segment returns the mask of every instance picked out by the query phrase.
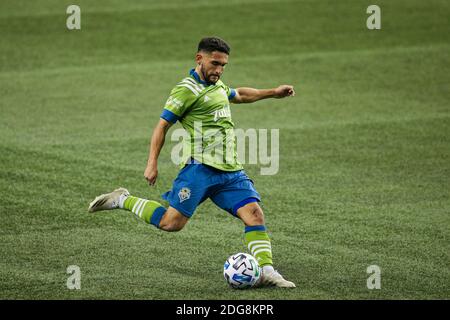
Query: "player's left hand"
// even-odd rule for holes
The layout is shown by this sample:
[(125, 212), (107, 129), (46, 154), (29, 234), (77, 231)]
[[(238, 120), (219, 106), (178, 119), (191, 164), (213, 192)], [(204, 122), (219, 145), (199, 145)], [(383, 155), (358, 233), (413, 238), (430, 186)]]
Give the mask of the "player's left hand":
[(274, 99), (275, 98), (282, 98), (290, 96), (295, 96), (295, 94), (294, 87), (290, 85), (281, 85), (275, 89)]

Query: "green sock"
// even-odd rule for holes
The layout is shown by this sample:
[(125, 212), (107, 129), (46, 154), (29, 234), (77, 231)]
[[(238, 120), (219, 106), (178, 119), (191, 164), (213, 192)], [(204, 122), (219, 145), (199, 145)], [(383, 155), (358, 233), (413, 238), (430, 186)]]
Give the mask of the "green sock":
[(122, 208), (130, 211), (134, 213), (138, 217), (145, 221), (147, 223), (152, 224), (158, 227), (162, 217), (166, 210), (161, 204), (155, 201), (143, 199), (136, 197), (132, 196), (128, 196), (123, 202)]
[(272, 265), (272, 253), (270, 239), (267, 233), (265, 226), (246, 226), (245, 229), (245, 242), (252, 255), (255, 257), (261, 267), (268, 265)]

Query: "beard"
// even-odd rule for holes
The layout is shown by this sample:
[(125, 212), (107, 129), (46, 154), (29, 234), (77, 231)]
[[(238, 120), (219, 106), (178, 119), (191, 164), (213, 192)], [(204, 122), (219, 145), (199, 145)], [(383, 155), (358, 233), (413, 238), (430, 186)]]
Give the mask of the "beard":
[(203, 77), (207, 83), (214, 84), (220, 79), (220, 76), (218, 75), (210, 74), (208, 75), (204, 69), (202, 64), (201, 69), (201, 70)]

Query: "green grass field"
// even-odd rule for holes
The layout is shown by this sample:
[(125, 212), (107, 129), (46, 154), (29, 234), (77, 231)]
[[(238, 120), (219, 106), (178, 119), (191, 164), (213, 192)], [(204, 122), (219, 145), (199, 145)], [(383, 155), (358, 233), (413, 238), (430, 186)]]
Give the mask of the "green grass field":
[[(373, 1), (358, 0), (288, 1), (263, 0), (231, 1), (215, 4), (210, 1), (75, 1), (81, 8), (81, 30), (69, 31), (66, 27), (66, 8), (72, 1), (48, 0), (32, 1), (1, 1), (0, 6), (0, 186), (1, 190), (0, 269), (0, 299), (450, 299), (450, 47), (449, 20), (450, 4), (443, 0), (379, 0), (383, 29), (370, 31), (366, 27), (366, 9)], [(276, 268), (298, 287), (293, 290), (263, 288), (238, 292), (227, 287), (222, 274), (223, 263), (230, 254), (245, 250), (242, 223), (208, 201), (201, 205), (185, 229), (178, 233), (166, 233), (140, 222), (125, 210), (88, 215), (88, 203), (97, 195), (124, 185), (135, 195), (160, 201), (160, 194), (168, 190), (179, 169), (171, 163), (169, 138), (160, 158), (158, 186), (150, 189), (143, 178), (150, 135), (171, 89), (190, 70), (199, 38), (217, 34), (232, 45), (230, 63), (222, 80), (231, 86), (272, 87), (283, 83), (295, 85), (297, 97), (231, 106), (236, 128), (276, 128), (280, 130), (280, 172), (274, 176), (260, 176), (258, 165), (245, 166), (263, 198), (263, 207), (272, 239)], [(374, 264), (381, 267), (381, 290), (368, 290), (366, 267)], [(81, 267), (81, 290), (68, 290), (66, 269), (70, 264)]]

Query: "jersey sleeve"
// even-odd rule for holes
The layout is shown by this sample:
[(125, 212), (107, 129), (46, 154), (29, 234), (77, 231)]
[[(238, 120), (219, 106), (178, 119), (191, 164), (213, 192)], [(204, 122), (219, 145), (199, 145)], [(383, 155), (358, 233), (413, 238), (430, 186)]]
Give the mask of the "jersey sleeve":
[(196, 97), (192, 91), (185, 87), (176, 86), (172, 90), (169, 97), (166, 102), (162, 113), (160, 117), (165, 120), (169, 122), (174, 123), (183, 117), (184, 114), (195, 101)]
[(236, 90), (232, 88), (225, 85), (223, 85), (224, 88), (227, 94), (229, 102), (230, 101), (236, 96)]

